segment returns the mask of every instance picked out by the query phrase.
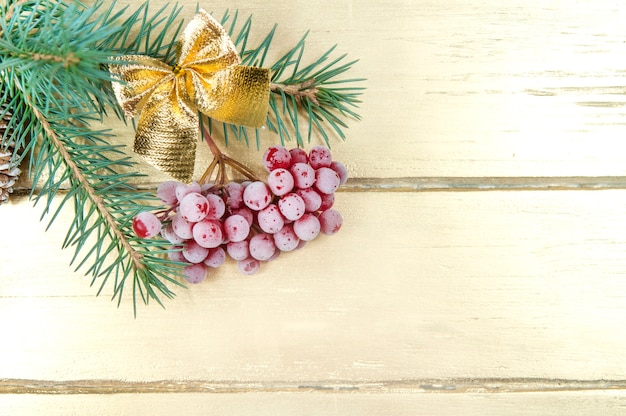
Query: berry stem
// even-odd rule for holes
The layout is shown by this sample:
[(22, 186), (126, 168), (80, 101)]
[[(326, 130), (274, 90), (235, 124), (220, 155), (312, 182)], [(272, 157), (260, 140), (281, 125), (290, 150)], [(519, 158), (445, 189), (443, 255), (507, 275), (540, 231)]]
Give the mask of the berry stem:
[(216, 168), (218, 169), (216, 175), (215, 184), (218, 186), (222, 186), (229, 182), (229, 178), (225, 167), (230, 167), (250, 180), (256, 181), (258, 179), (254, 173), (246, 166), (240, 162), (228, 156), (221, 151), (216, 144), (207, 128), (203, 127), (203, 136), (210, 150), (214, 157), (202, 176), (199, 182), (201, 184), (207, 183), (213, 175)]

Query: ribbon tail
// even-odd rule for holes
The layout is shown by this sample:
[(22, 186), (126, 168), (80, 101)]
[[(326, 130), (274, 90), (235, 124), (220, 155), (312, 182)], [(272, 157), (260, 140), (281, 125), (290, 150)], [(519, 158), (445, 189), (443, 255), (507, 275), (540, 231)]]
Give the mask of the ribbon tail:
[(134, 148), (135, 152), (143, 156), (149, 163), (180, 181), (191, 182), (194, 168), (196, 143), (199, 133), (199, 121), (197, 111), (184, 98), (186, 94), (180, 95), (178, 89), (178, 84), (175, 79), (162, 85), (150, 96), (141, 113), (135, 137)]

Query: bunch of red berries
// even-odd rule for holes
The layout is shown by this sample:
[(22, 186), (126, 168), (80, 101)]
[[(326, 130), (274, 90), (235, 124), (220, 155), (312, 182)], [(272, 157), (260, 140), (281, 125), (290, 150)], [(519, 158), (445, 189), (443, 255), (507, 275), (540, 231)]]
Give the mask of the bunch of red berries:
[(165, 182), (158, 187), (157, 195), (166, 206), (166, 210), (155, 213), (144, 210), (133, 219), (133, 230), (140, 238), (152, 238), (159, 234), (172, 244), (169, 254), (171, 260), (187, 264), (182, 271), (188, 283), (198, 283), (206, 279), (209, 269), (219, 267), (228, 256), (237, 261), (239, 270), (245, 274), (253, 274), (259, 270), (261, 262), (273, 260), (282, 252), (292, 251), (317, 237), (321, 233), (331, 235), (337, 232), (342, 224), (342, 215), (332, 208), (334, 201), (334, 192), (347, 180), (347, 171), (344, 165), (333, 160), (330, 151), (322, 146), (316, 146), (307, 154), (304, 150), (296, 148), (289, 150), (281, 146), (274, 146), (267, 149), (263, 157), (263, 163), (268, 172), (267, 182), (252, 180), (241, 183), (236, 182), (199, 184), (194, 182), (190, 185), (174, 181)]

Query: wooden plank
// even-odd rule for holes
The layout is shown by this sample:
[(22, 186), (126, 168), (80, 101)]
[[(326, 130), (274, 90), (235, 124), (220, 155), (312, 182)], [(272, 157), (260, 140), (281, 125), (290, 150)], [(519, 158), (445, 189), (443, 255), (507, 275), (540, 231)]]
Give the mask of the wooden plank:
[(458, 395), (436, 394), (335, 394), (331, 393), (269, 394), (265, 393), (239, 394), (151, 394), (54, 396), (48, 395), (9, 395), (0, 397), (0, 410), (12, 415), (40, 415), (52, 416), (113, 414), (118, 415), (150, 414), (156, 416), (184, 413), (189, 416), (210, 414), (215, 415), (305, 415), (356, 415), (363, 416), (384, 414), (389, 415), (427, 415), (438, 416), (463, 414), (468, 415), (493, 416), (506, 415), (543, 416), (601, 414), (607, 416), (623, 415), (626, 395), (623, 391), (603, 391), (597, 392), (501, 394), (487, 395), (477, 393)]
[[(354, 68), (353, 76), (367, 78), (367, 90), (362, 107), (363, 122), (350, 123), (346, 144), (332, 142), (337, 157), (348, 164), (354, 177), (493, 176), (571, 176), (626, 175), (621, 148), (626, 107), (624, 99), (622, 58), (626, 52), (624, 19), (626, 12), (621, 1), (559, 3), (534, 0), (525, 2), (483, 0), (443, 2), (416, 1), (360, 2), (342, 1), (296, 2), (277, 0), (256, 3), (246, 0), (228, 3), (228, 7), (254, 16), (254, 34), (261, 38), (274, 22), (279, 23), (273, 54), (280, 56), (306, 29), (310, 29), (306, 59), (312, 59), (337, 42), (339, 52), (361, 60)], [(132, 130), (109, 120), (106, 125), (114, 127), (122, 143), (132, 144)], [(259, 153), (245, 151), (242, 145), (232, 144), (234, 154), (258, 166)], [(202, 152), (198, 156), (199, 175), (209, 155)], [(187, 2), (184, 15), (189, 18), (196, 4)], [(276, 135), (265, 134), (263, 145), (276, 142)], [(157, 0), (150, 4), (155, 10), (169, 1)], [(211, 6), (219, 16), (225, 7)]]
[(116, 380), (74, 380), (64, 381), (9, 379), (0, 379), (0, 394), (75, 395), (85, 394), (89, 395), (163, 393), (188, 393), (233, 394), (266, 393), (282, 394), (286, 393), (363, 394), (410, 394), (437, 393), (454, 395), (472, 393), (486, 394), (491, 393), (556, 393), (618, 391), (626, 390), (626, 381), (594, 380), (536, 379), (523, 379), (497, 378), (485, 379), (474, 378), (470, 379), (449, 379), (393, 380), (373, 382), (345, 381), (303, 382), (252, 382), (191, 380), (166, 380), (146, 382), (132, 382)]
[(67, 269), (69, 254), (58, 249), (67, 215), (59, 219), (50, 233), (43, 234), (44, 225), (37, 222), (38, 212), (23, 202), (3, 206), (3, 234), (12, 236), (0, 243), (5, 259), (0, 264), (0, 326), (6, 335), (0, 345), (1, 378), (44, 380), (117, 379), (132, 381), (179, 380), (226, 380), (255, 382), (364, 381), (457, 378), (559, 378), (575, 380), (623, 379), (626, 368), (621, 352), (626, 348), (626, 336), (621, 329), (626, 308), (626, 234), (622, 226), (626, 192), (610, 191), (379, 193), (340, 193), (336, 206), (345, 216), (345, 226), (337, 236), (322, 238), (265, 266), (257, 277), (242, 277), (230, 262), (207, 282), (182, 292), (163, 310), (155, 305), (142, 309), (134, 321), (127, 299), (119, 311), (106, 297), (95, 298), (86, 278)]

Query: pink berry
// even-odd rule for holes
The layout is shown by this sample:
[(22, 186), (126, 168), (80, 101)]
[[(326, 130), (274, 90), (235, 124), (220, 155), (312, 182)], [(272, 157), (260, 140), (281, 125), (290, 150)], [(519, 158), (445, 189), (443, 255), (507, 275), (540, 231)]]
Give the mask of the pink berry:
[(225, 261), (226, 257), (226, 253), (222, 247), (218, 247), (210, 250), (208, 255), (204, 261), (204, 264), (209, 267), (216, 268), (220, 267)]
[(319, 215), (318, 219), (320, 223), (320, 230), (323, 234), (328, 235), (332, 235), (339, 231), (342, 225), (343, 219), (341, 215), (337, 210), (330, 209), (323, 212)]
[(193, 237), (192, 231), (193, 223), (185, 220), (178, 212), (172, 219), (171, 225), (173, 230), (176, 235), (183, 239), (189, 239)]
[(191, 192), (183, 197), (180, 201), (178, 212), (186, 221), (192, 222), (196, 222), (200, 221), (206, 217), (210, 209), (209, 203), (206, 197), (197, 192)]
[(296, 163), (290, 168), (290, 172), (291, 172), (294, 179), (295, 186), (301, 189), (312, 187), (315, 182), (315, 171), (309, 164), (301, 163)]
[(178, 183), (178, 184), (175, 191), (176, 195), (178, 201), (180, 201), (188, 194), (194, 192), (200, 193), (201, 192), (201, 188), (199, 184), (195, 182), (192, 182), (194, 183), (188, 185), (183, 183)]
[(193, 263), (200, 263), (204, 261), (210, 251), (206, 248), (201, 246), (194, 240), (188, 240), (183, 247), (182, 253), (184, 257), (188, 262)]
[(244, 216), (240, 215), (231, 215), (225, 219), (223, 225), (225, 234), (227, 239), (232, 242), (239, 242), (245, 240), (248, 236), (250, 231), (251, 223)]
[(282, 229), (273, 235), (274, 241), (277, 248), (281, 251), (291, 251), (295, 249), (298, 245), (299, 239), (293, 230), (293, 225), (285, 225)]
[(330, 166), (330, 168), (334, 170), (338, 175), (340, 178), (340, 185), (341, 185), (345, 184), (348, 178), (348, 172), (346, 166), (342, 164), (343, 163), (337, 161), (333, 161)]
[(312, 188), (307, 188), (305, 189), (298, 189), (295, 194), (299, 195), (303, 200), (305, 205), (305, 212), (313, 212), (318, 211), (320, 207), (322, 202), (322, 198), (318, 192)]
[(265, 261), (271, 258), (274, 253), (276, 249), (272, 236), (268, 234), (263, 233), (259, 233), (252, 237), (249, 242), (249, 247), (250, 255), (254, 258), (261, 261)]
[(333, 170), (326, 167), (322, 167), (316, 170), (316, 180), (315, 185), (316, 189), (325, 194), (331, 194), (335, 192), (340, 184), (340, 178), (338, 174)]
[(245, 188), (243, 196), (244, 202), (246, 206), (253, 210), (258, 211), (266, 207), (270, 204), (272, 196), (269, 188), (265, 183), (260, 181), (256, 181), (251, 183)]
[(267, 182), (271, 190), (275, 195), (280, 196), (284, 195), (292, 191), (294, 187), (294, 179), (291, 173), (287, 169), (281, 168), (277, 168), (279, 169), (272, 170), (268, 176)]
[(250, 255), (250, 250), (248, 250), (248, 240), (245, 240), (236, 242), (232, 241), (226, 245), (226, 251), (230, 257), (234, 260), (243, 260), (247, 259)]
[(310, 241), (316, 238), (320, 231), (320, 223), (317, 217), (312, 214), (308, 213), (305, 214), (299, 219), (294, 222), (293, 227), (295, 234), (302, 240), (306, 241)]
[(173, 244), (179, 244), (184, 243), (185, 239), (179, 236), (174, 232), (172, 224), (171, 223), (161, 229), (161, 236)]
[(231, 216), (238, 215), (239, 215), (245, 218), (249, 225), (252, 226), (252, 225), (254, 221), (254, 215), (251, 209), (248, 208), (244, 206), (244, 207), (237, 209), (231, 211)]
[(210, 219), (220, 219), (224, 215), (226, 207), (224, 201), (220, 196), (213, 194), (208, 194), (206, 197), (209, 203), (209, 210), (205, 218)]
[(161, 223), (157, 216), (151, 212), (147, 211), (143, 211), (136, 215), (133, 220), (132, 225), (134, 231), (137, 236), (141, 238), (150, 238), (154, 237), (160, 233), (161, 229)]
[(178, 262), (184, 263), (188, 263), (186, 259), (184, 257), (182, 253), (182, 246), (172, 246), (168, 252), (168, 258), (173, 261)]
[(322, 202), (319, 209), (321, 211), (325, 211), (331, 208), (334, 204), (335, 196), (334, 198), (335, 193), (327, 194), (322, 194), (324, 193), (320, 194), (322, 201)]
[(161, 183), (157, 189), (156, 194), (159, 199), (164, 203), (170, 206), (175, 204), (178, 200), (176, 194), (176, 189), (181, 183), (177, 181), (167, 181), (162, 183)]
[(291, 164), (291, 154), (287, 149), (282, 146), (270, 146), (265, 152), (263, 156), (263, 163), (265, 168), (270, 171), (280, 168), (288, 168)]
[(306, 206), (304, 201), (302, 197), (295, 193), (291, 193), (282, 197), (278, 202), (278, 206), (280, 211), (284, 217), (288, 220), (292, 221), (296, 220), (300, 218), (304, 215), (306, 210)]
[(208, 220), (206, 219), (193, 225), (193, 238), (201, 247), (208, 248), (214, 248), (219, 246), (223, 241), (223, 232), (219, 221), (215, 220)]
[(226, 246), (228, 255), (235, 260), (239, 261), (244, 260), (249, 257), (249, 252), (248, 243), (247, 239), (239, 242), (229, 242)]
[(331, 153), (329, 149), (323, 146), (315, 146), (310, 150), (309, 155), (309, 163), (313, 169), (318, 169), (322, 167), (330, 167), (332, 161), (332, 157)]
[(260, 261), (250, 257), (243, 260), (238, 261), (238, 268), (240, 272), (246, 275), (252, 275), (256, 273), (260, 268)]
[(260, 228), (265, 232), (269, 234), (273, 234), (277, 232), (283, 228), (285, 221), (283, 216), (277, 205), (273, 204), (269, 204), (266, 208), (258, 212), (257, 218)]
[(192, 284), (196, 284), (201, 282), (205, 280), (207, 275), (207, 269), (205, 265), (201, 263), (193, 264), (189, 266), (184, 267), (183, 274), (187, 281)]
[(291, 163), (292, 165), (296, 163), (308, 163), (308, 157), (307, 152), (300, 148), (294, 148), (289, 151), (291, 156)]
[(227, 204), (229, 209), (240, 209), (243, 205), (243, 198), (244, 186), (236, 182), (230, 182), (225, 186), (225, 190), (227, 197)]

